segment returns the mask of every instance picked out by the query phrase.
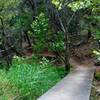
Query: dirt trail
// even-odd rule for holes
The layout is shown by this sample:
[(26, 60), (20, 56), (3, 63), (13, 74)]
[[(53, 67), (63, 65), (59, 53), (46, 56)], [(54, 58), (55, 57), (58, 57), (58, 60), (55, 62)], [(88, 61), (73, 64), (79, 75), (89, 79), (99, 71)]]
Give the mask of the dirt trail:
[(71, 57), (70, 62), (71, 65), (75, 67), (84, 67), (82, 66), (87, 67), (94, 67), (94, 58), (90, 57), (79, 58), (77, 57)]

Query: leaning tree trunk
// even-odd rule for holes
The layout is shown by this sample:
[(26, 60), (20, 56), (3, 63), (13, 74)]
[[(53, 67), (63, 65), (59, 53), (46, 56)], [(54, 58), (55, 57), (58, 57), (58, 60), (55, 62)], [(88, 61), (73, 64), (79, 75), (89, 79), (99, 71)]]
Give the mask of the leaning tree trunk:
[(66, 72), (69, 71), (70, 71), (70, 65), (69, 61), (70, 55), (70, 44), (69, 40), (70, 42), (69, 38), (68, 33), (65, 33), (65, 68)]
[[(46, 0), (46, 6), (48, 10), (52, 12), (53, 15), (54, 13), (54, 15), (58, 21), (59, 25), (60, 23), (61, 29), (64, 33), (65, 37), (64, 35), (65, 39), (65, 49), (64, 58), (65, 68), (66, 74), (69, 70), (70, 72), (70, 65), (69, 60), (70, 52), (69, 54), (70, 50), (70, 46), (69, 39), (70, 41), (68, 31), (66, 27), (65, 25), (64, 27), (64, 24), (62, 20), (61, 16), (59, 12), (54, 6), (51, 2), (50, 0)], [(51, 16), (52, 16), (52, 15), (51, 14)]]
[(24, 33), (26, 37), (29, 47), (32, 47), (31, 41), (28, 35), (27, 31), (24, 31)]

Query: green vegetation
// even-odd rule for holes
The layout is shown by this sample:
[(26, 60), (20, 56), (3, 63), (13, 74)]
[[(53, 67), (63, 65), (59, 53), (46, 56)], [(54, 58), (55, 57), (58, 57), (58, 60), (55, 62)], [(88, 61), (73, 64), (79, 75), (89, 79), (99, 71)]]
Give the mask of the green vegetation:
[(57, 83), (61, 78), (64, 72), (64, 69), (62, 68), (58, 69), (49, 63), (49, 61), (45, 58), (42, 59), (40, 63), (40, 64), (35, 62), (32, 60), (31, 64), (26, 60), (28, 60), (27, 58), (23, 58), (15, 57), (12, 64), (10, 70), (9, 68), (9, 72), (6, 72), (2, 70), (0, 70), (0, 99), (3, 100), (9, 100), (15, 98), (18, 100), (34, 100), (45, 92)]
[[(82, 52), (85, 53), (85, 50), (91, 49), (99, 63), (100, 61), (100, 24), (100, 12), (99, 8), (100, 0), (0, 0), (0, 100), (10, 100), (14, 99), (21, 100), (34, 100), (45, 92), (63, 78), (65, 74), (69, 73), (71, 66), (69, 62), (70, 57), (76, 56), (82, 58), (77, 55), (79, 54), (81, 55), (82, 46), (84, 48)], [(97, 79), (100, 79), (100, 71), (96, 75)], [(89, 52), (90, 53), (85, 56), (90, 56), (93, 55)], [(86, 45), (92, 45), (90, 48)], [(59, 68), (57, 64), (62, 65)], [(80, 51), (77, 54), (76, 50)], [(66, 68), (61, 67), (63, 66)]]
[(33, 34), (31, 31), (31, 34), (34, 38), (35, 36), (35, 44), (33, 44), (33, 49), (36, 49), (33, 51), (39, 51), (37, 52), (41, 51), (40, 52), (44, 50), (47, 46), (47, 40), (49, 37), (48, 33), (47, 35), (49, 25), (48, 27), (48, 17), (47, 19), (44, 13), (40, 13), (40, 15), (36, 17), (36, 20), (32, 22), (31, 26), (34, 32)]

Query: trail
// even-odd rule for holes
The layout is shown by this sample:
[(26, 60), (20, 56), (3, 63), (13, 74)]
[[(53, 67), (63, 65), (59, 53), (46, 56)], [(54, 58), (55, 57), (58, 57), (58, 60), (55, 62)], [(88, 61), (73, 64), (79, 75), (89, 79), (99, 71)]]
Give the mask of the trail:
[(91, 91), (91, 87), (94, 73), (95, 69), (94, 65), (93, 64), (93, 59), (89, 58), (87, 58), (83, 60), (82, 60), (75, 58), (71, 58), (70, 61), (71, 65), (73, 65), (77, 68), (75, 70), (68, 75), (58, 83), (52, 88), (42, 96), (38, 99), (36, 100), (89, 100), (90, 95)]

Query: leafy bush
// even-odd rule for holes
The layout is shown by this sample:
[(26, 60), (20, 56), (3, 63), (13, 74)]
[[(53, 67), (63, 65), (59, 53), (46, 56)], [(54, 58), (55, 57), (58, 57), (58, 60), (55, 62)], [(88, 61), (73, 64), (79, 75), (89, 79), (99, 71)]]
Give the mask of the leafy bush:
[(35, 38), (35, 44), (33, 45), (33, 49), (36, 51), (40, 51), (44, 49), (46, 45), (47, 39), (48, 23), (48, 17), (47, 19), (44, 13), (40, 13), (40, 15), (36, 17), (36, 20), (32, 22), (31, 26), (34, 32), (30, 32)]
[[(7, 96), (7, 99), (4, 98), (4, 100), (9, 100), (8, 98), (11, 98), (15, 96), (12, 96), (12, 95), (15, 95), (16, 99), (21, 100), (36, 100), (36, 98), (43, 94), (45, 92), (50, 88), (56, 84), (61, 78), (60, 74), (61, 75), (63, 75), (64, 71), (65, 70), (60, 70), (60, 71), (55, 68), (57, 67), (54, 67), (48, 63), (50, 62), (45, 58), (42, 59), (40, 63), (41, 64), (36, 63), (33, 61), (34, 62), (30, 64), (26, 61), (28, 60), (24, 58), (15, 57), (13, 61), (13, 64), (8, 72), (6, 74), (3, 70), (2, 73), (2, 75), (0, 74), (0, 85), (3, 78), (4, 82), (2, 84), (4, 85), (5, 83), (9, 85), (7, 86), (10, 88), (6, 88), (8, 89), (6, 93), (6, 89), (2, 88), (4, 89), (5, 95), (9, 95)], [(11, 92), (11, 96), (10, 96), (8, 92), (9, 91)], [(34, 59), (33, 57), (32, 61)], [(1, 88), (1, 84), (0, 86)], [(1, 90), (0, 92), (1, 94)], [(1, 77), (2, 76), (2, 79)], [(3, 95), (2, 96), (3, 98)]]
[(53, 51), (63, 51), (64, 49), (64, 33), (62, 32), (58, 32), (56, 33), (52, 32), (52, 29), (50, 29), (49, 22), (49, 20), (44, 13), (40, 13), (40, 15), (36, 17), (36, 20), (32, 22), (31, 26), (33, 30), (33, 32), (29, 32), (31, 31), (27, 32), (31, 35), (29, 36), (33, 36), (35, 40), (35, 44), (34, 42), (33, 47), (34, 51), (39, 52), (43, 51), (43, 50), (48, 48), (48, 50)]

